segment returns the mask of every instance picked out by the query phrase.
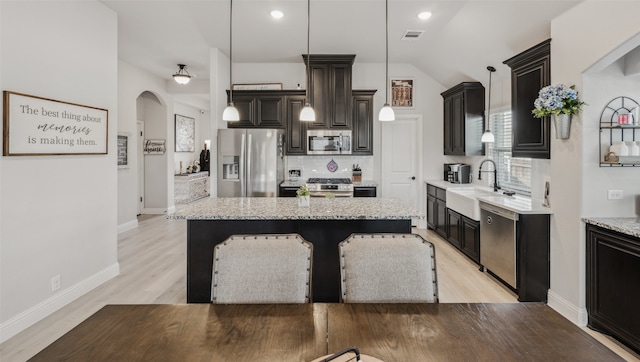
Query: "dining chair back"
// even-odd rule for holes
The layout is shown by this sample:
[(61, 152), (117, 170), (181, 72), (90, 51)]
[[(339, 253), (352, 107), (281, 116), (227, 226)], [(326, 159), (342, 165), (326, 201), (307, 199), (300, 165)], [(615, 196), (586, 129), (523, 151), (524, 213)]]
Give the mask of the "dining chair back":
[(438, 295), (435, 252), (433, 244), (416, 234), (353, 234), (339, 244), (339, 253), (341, 273), (341, 298), (343, 302), (350, 303), (438, 303)]
[(228, 304), (281, 303), (307, 303), (311, 301), (311, 278), (313, 245), (297, 234), (260, 234), (258, 235), (234, 235), (215, 246), (213, 258), (212, 293), (212, 302)]

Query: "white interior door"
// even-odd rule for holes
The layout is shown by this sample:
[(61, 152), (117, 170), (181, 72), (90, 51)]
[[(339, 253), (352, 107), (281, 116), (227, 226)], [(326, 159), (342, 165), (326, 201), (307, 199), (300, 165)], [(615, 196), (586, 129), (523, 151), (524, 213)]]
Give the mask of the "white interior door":
[(144, 156), (143, 152), (144, 130), (144, 122), (140, 121), (137, 121), (137, 150), (138, 172), (138, 193), (137, 206), (138, 204), (137, 213), (139, 215), (141, 215), (144, 209), (144, 198), (143, 200), (144, 192)]
[[(382, 196), (400, 200), (419, 211), (423, 211), (421, 206), (422, 194), (421, 182), (422, 176), (422, 155), (420, 139), (422, 132), (422, 115), (396, 115), (396, 121), (390, 122), (381, 122), (382, 140)], [(421, 223), (414, 220), (413, 225), (423, 227)]]

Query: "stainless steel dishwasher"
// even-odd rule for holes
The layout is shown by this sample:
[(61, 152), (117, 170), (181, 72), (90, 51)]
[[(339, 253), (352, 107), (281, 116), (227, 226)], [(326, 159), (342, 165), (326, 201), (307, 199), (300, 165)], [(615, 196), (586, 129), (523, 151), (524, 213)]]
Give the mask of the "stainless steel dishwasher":
[(482, 265), (492, 273), (511, 286), (513, 289), (517, 289), (516, 266), (516, 225), (520, 214), (507, 210), (482, 202), (480, 202), (480, 213), (481, 217), (480, 234), (480, 260)]

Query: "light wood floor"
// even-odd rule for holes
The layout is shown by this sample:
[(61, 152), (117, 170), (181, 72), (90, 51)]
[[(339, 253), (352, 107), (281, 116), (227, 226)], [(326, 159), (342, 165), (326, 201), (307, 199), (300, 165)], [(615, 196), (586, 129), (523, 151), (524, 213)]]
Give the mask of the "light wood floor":
[[(185, 303), (186, 296), (186, 222), (181, 220), (168, 220), (161, 215), (151, 217), (147, 216), (139, 218), (139, 228), (118, 235), (118, 251), (120, 267), (120, 275), (99, 287), (0, 345), (0, 360), (4, 362), (24, 361), (31, 357), (91, 315), (107, 304), (168, 304)], [(516, 302), (516, 296), (511, 292), (486, 274), (479, 271), (478, 266), (430, 230), (413, 229), (435, 245), (440, 303), (471, 302), (488, 302), (493, 303)], [(639, 357), (609, 338), (584, 328), (591, 334), (628, 361), (640, 361)]]

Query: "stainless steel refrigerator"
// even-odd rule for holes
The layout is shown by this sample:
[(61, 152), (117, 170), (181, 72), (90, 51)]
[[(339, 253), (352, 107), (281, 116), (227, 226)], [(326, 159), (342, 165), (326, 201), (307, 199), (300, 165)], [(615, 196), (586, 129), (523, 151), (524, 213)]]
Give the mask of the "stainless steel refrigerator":
[(282, 130), (274, 129), (220, 129), (218, 133), (218, 197), (277, 197), (279, 185), (284, 179), (284, 138)]

